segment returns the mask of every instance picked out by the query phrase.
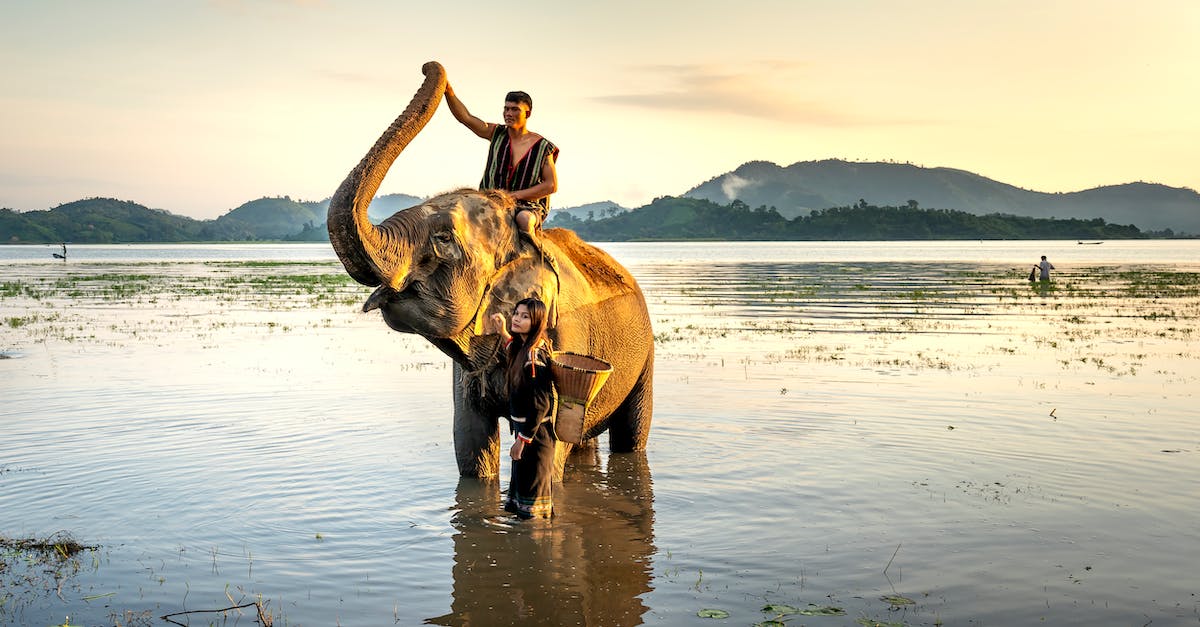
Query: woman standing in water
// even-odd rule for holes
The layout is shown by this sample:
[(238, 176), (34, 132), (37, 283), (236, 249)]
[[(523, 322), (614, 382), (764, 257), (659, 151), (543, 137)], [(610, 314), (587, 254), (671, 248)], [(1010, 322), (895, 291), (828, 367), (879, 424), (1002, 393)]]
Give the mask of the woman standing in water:
[(551, 422), (553, 406), (552, 376), (550, 365), (552, 347), (546, 333), (546, 305), (538, 298), (526, 298), (517, 304), (512, 315), (511, 332), (503, 314), (493, 314), (492, 323), (506, 345), (506, 386), (509, 402), (509, 425), (516, 438), (510, 451), (512, 470), (505, 508), (522, 518), (549, 518), (552, 514), (552, 485), (556, 443)]

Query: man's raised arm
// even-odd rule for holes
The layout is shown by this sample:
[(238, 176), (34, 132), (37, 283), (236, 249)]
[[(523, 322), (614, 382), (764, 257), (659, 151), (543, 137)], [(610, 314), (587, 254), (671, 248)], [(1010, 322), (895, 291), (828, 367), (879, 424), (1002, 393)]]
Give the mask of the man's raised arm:
[(485, 122), (471, 114), (462, 102), (457, 98), (451, 85), (447, 82), (445, 90), (445, 100), (452, 113), (457, 120), (478, 136), (484, 139), (490, 139), (496, 125)]

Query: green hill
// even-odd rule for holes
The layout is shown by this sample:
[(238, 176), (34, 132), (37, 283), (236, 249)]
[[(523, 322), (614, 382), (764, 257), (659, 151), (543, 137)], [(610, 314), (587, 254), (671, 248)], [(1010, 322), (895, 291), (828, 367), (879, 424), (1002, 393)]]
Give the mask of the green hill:
[(547, 219), (548, 223), (564, 218), (568, 215), (578, 220), (601, 219), (614, 216), (630, 210), (612, 201), (601, 201), (578, 206), (559, 208), (552, 207)]
[(198, 239), (200, 228), (199, 221), (157, 209), (151, 209), (133, 202), (104, 198), (92, 198), (64, 204), (49, 210), (18, 213), (7, 210), (0, 211), (0, 241), (11, 243), (44, 243), (51, 242), (98, 243), (157, 242), (185, 241)]
[(295, 234), (304, 229), (306, 224), (316, 224), (325, 222), (325, 211), (320, 203), (295, 201), (286, 197), (262, 198), (245, 203), (218, 218), (205, 228), (211, 239), (250, 240), (279, 240)]
[(40, 224), (38, 220), (32, 218), (28, 215), (35, 212), (24, 213), (18, 212), (6, 208), (0, 210), (0, 244), (7, 243), (28, 243), (32, 242), (43, 243), (62, 241), (56, 234), (54, 230)]

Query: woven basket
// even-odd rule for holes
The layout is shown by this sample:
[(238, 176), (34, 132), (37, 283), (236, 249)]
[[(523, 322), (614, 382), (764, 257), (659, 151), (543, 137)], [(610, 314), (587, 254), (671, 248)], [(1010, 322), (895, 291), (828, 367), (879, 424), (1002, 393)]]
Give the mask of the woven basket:
[(584, 418), (588, 407), (613, 371), (609, 363), (594, 357), (567, 352), (555, 352), (552, 357), (550, 367), (555, 379), (555, 386), (558, 392), (558, 407), (555, 423), (555, 435), (559, 440), (576, 444), (582, 443), (584, 431)]

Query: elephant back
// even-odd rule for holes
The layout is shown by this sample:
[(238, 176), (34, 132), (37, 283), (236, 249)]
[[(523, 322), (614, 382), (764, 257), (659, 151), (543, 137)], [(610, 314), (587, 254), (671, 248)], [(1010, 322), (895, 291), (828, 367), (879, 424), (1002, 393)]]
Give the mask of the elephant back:
[(610, 256), (602, 250), (585, 242), (573, 231), (561, 228), (551, 228), (543, 232), (576, 268), (594, 291), (603, 297), (632, 292), (641, 292), (631, 274)]

